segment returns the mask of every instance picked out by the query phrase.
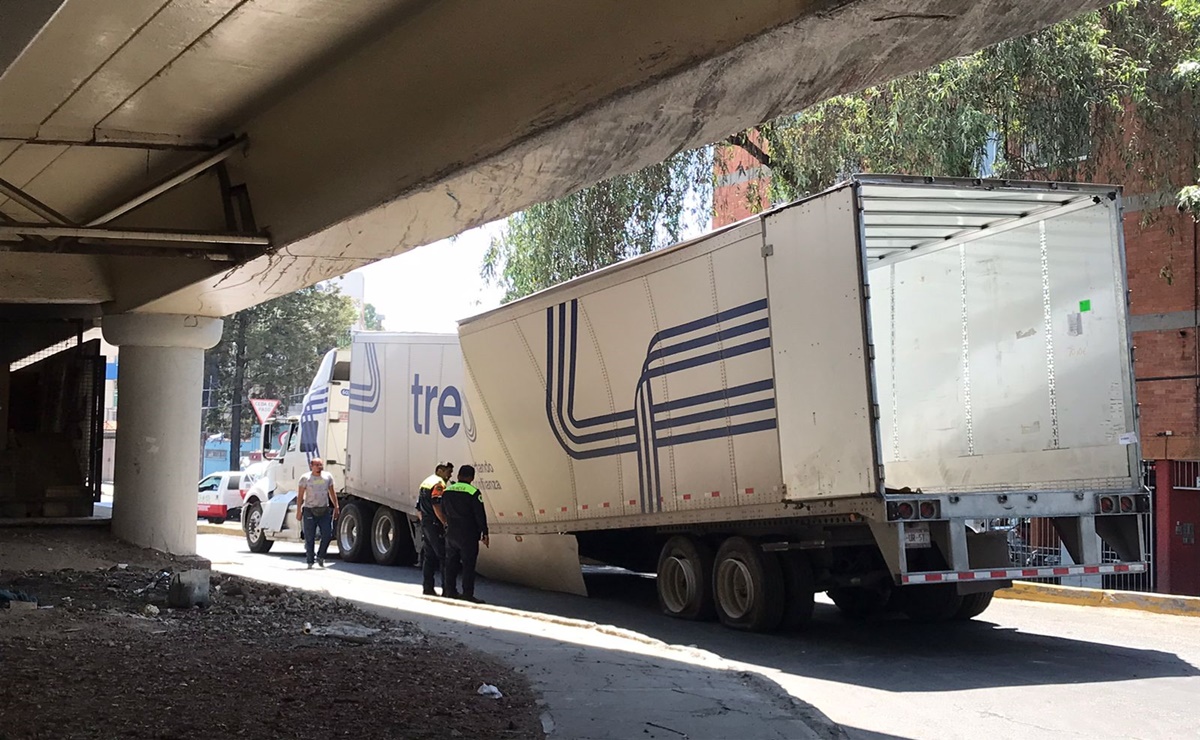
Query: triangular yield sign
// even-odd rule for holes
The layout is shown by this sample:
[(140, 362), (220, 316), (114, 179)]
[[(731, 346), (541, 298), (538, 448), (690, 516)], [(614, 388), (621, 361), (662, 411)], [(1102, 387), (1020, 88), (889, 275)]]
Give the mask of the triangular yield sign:
[(255, 413), (259, 420), (260, 424), (265, 424), (280, 404), (282, 400), (276, 399), (271, 399), (251, 398), (250, 402)]

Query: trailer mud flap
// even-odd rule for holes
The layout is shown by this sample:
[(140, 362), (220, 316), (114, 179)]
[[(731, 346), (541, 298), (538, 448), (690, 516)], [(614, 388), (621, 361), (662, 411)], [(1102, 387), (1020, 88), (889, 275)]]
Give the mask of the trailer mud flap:
[(519, 535), (491, 534), (489, 547), (481, 548), (478, 563), (478, 571), (487, 578), (548, 590), (584, 596), (588, 595), (583, 579), (576, 536), (570, 535), (548, 534), (529, 534)]

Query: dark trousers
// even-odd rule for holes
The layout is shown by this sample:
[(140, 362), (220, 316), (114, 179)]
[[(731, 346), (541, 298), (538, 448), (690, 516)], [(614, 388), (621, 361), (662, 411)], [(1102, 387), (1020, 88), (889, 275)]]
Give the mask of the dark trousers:
[(314, 547), (317, 530), (320, 529), (321, 541), (316, 557), (322, 560), (326, 558), (328, 548), (333, 535), (332, 522), (332, 510), (328, 507), (322, 507), (322, 513), (318, 515), (312, 508), (307, 507), (302, 510), (303, 514), (303, 531), (305, 543), (306, 562), (310, 565), (314, 563)]
[(447, 533), (445, 550), (446, 558), (444, 591), (455, 592), (459, 573), (462, 573), (462, 596), (474, 596), (474, 591), (476, 564), (479, 551), (479, 538), (461, 538)]
[(433, 592), (435, 584), (435, 574), (441, 571), (443, 591), (445, 592), (447, 583), (445, 571), (445, 535), (444, 528), (439, 524), (432, 524), (422, 523), (422, 561), (423, 589), (426, 593)]

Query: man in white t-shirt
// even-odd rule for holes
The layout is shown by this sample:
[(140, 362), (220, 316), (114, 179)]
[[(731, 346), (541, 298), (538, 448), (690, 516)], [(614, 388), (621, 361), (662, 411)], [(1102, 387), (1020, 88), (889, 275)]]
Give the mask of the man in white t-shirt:
[(329, 544), (333, 535), (333, 522), (338, 516), (339, 506), (333, 478), (329, 473), (325, 472), (323, 460), (315, 457), (310, 463), (310, 472), (302, 476), (298, 484), (297, 521), (302, 522), (305, 543), (306, 559), (309, 570), (314, 566), (314, 539), (319, 528), (321, 536), (321, 543), (315, 560), (323, 569)]

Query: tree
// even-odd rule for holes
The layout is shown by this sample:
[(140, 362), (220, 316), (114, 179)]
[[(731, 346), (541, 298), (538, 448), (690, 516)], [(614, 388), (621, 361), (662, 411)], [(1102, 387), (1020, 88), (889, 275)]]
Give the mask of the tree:
[(377, 308), (372, 303), (365, 303), (363, 310), (363, 320), (365, 329), (371, 331), (383, 331), (384, 327), (383, 322), (386, 317), (378, 312)]
[[(1124, 167), (1128, 180), (1147, 190), (1182, 188), (1197, 181), (1196, 162), (1179, 165), (1179, 150), (1200, 150), (1200, 107), (1195, 103), (1200, 74), (1200, 0), (1129, 0), (852, 95), (840, 96), (718, 142), (718, 163), (721, 147), (740, 147), (770, 170), (770, 202), (779, 203), (817, 192), (856, 172), (871, 171), (974, 178), (986, 169), (992, 177), (1083, 179)], [(637, 242), (650, 225), (680, 218), (680, 203), (662, 183), (692, 182), (699, 191), (712, 186), (691, 172), (698, 162), (713, 161), (710, 147), (657, 164), (653, 178), (637, 173), (600, 184), (510, 218), (508, 233), (494, 243), (483, 272), (507, 287), (506, 301), (669, 241)], [(1181, 203), (1200, 213), (1200, 186), (1181, 189)], [(603, 248), (637, 243), (639, 250)], [(752, 208), (758, 208), (757, 192), (749, 192)], [(645, 207), (636, 211), (626, 206), (633, 201)]]
[[(1194, 39), (1200, 36), (1200, 0), (1167, 0), (1164, 4), (1173, 15), (1182, 32)], [(1200, 87), (1200, 51), (1194, 45), (1180, 59), (1174, 70), (1182, 85), (1191, 90), (1193, 96)], [(1190, 212), (1195, 220), (1200, 221), (1200, 185), (1194, 184), (1181, 189), (1179, 196), (1180, 208)], [(1200, 170), (1193, 173), (1200, 180)], [(1193, 97), (1192, 104), (1196, 102)]]
[(206, 374), (210, 388), (206, 427), (209, 431), (231, 429), (231, 467), (235, 467), (240, 459), (241, 430), (244, 422), (248, 427), (254, 418), (247, 401), (249, 397), (279, 398), (285, 400), (307, 387), (324, 354), (333, 348), (348, 346), (355, 313), (353, 302), (335, 289), (310, 287), (239, 312), (228, 318), (222, 342), (206, 352)]
[(568, 279), (678, 240), (688, 216), (708, 211), (706, 186), (711, 178), (711, 154), (704, 150), (682, 152), (661, 163), (631, 174), (615, 177), (551, 202), (534, 206), (509, 218), (505, 234), (493, 240), (485, 256), (482, 276), (505, 288), (505, 302), (551, 286)]

